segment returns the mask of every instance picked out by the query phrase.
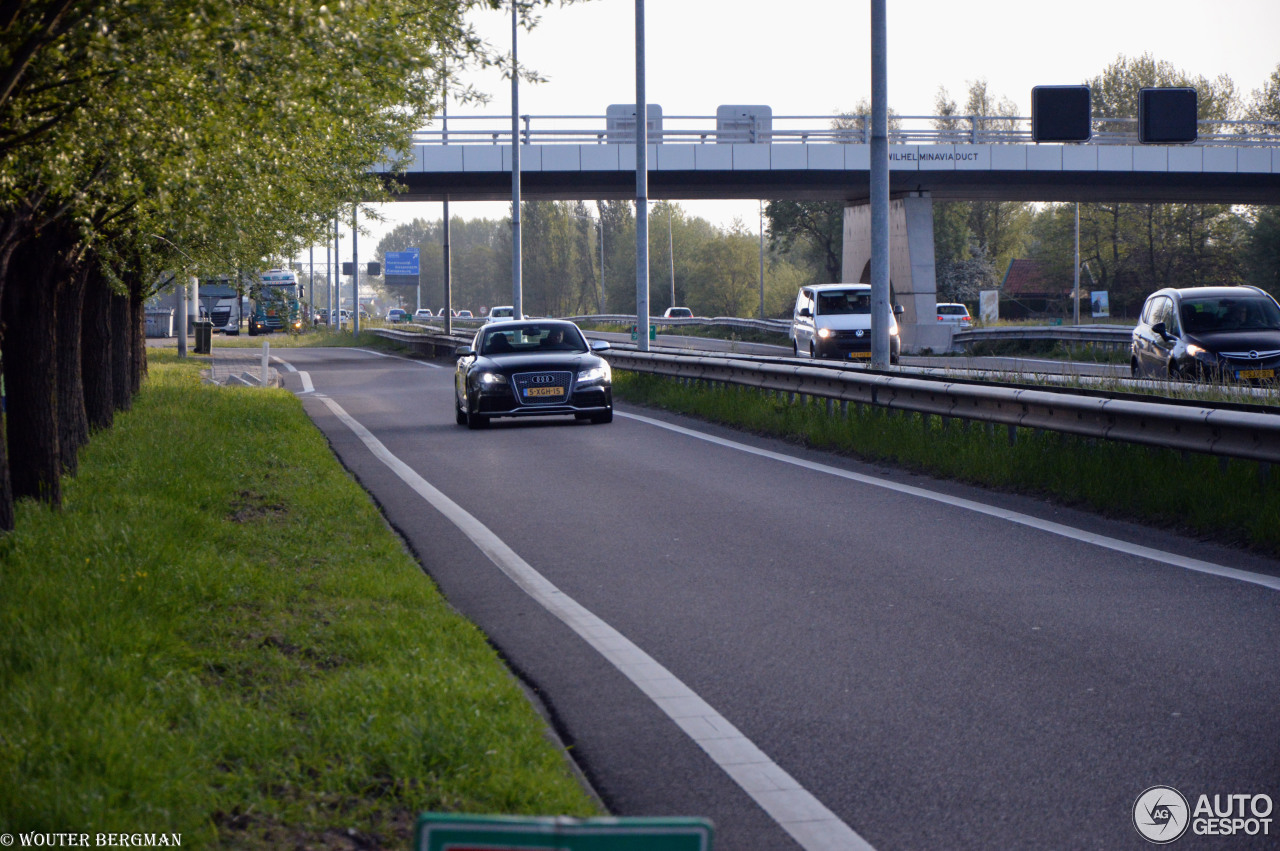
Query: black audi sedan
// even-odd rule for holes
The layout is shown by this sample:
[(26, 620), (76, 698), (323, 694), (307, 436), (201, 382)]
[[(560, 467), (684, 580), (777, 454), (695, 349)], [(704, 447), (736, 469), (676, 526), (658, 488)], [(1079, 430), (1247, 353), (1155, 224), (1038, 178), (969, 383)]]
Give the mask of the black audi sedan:
[(491, 418), (560, 415), (569, 415), (596, 423), (610, 423), (613, 415), (610, 364), (596, 353), (610, 348), (606, 341), (587, 342), (579, 328), (572, 322), (556, 320), (518, 320), (489, 323), (479, 330), (471, 344), (456, 348), (455, 396), (456, 422), (474, 429), (487, 426)]
[(1280, 305), (1266, 292), (1254, 286), (1163, 288), (1148, 297), (1132, 336), (1131, 371), (1134, 377), (1184, 378), (1194, 380), (1275, 381), (1280, 375)]

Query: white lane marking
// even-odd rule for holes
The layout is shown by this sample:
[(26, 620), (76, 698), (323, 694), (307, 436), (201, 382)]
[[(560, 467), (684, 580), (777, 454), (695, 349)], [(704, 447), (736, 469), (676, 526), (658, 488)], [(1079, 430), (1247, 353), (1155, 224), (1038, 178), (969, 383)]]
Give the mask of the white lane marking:
[(407, 362), (429, 367), (435, 369), (445, 368), (435, 363), (416, 360), (381, 352), (352, 347), (352, 350), (380, 357), (401, 360)]
[(303, 395), (314, 392), (314, 388), (308, 372), (297, 370), (292, 364), (277, 356), (272, 356), (272, 359), (284, 366), (288, 372), (299, 374), (303, 385), (303, 390), (295, 395)]
[(1119, 552), (1144, 558), (1189, 570), (1254, 584), (1280, 591), (1280, 577), (1254, 573), (1132, 543), (1005, 509), (908, 485), (900, 484), (740, 443), (643, 416), (614, 410), (616, 415), (722, 446), (800, 467), (968, 510)]
[(375, 456), (432, 506), (459, 528), (504, 574), (601, 654), (648, 696), (729, 775), (764, 810), (807, 851), (875, 851), (872, 847), (679, 679), (623, 635), (554, 586), (511, 549), (500, 538), (388, 450), (374, 435), (330, 398), (317, 396), (366, 446)]

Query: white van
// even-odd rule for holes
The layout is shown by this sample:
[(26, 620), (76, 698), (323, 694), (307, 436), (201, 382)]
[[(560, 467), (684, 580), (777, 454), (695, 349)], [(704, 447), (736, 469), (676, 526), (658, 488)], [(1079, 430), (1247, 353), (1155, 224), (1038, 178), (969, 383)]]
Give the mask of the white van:
[[(871, 356), (871, 286), (867, 284), (827, 284), (802, 287), (797, 296), (790, 335), (793, 341), (793, 351), (796, 356), (860, 360), (869, 360)], [(890, 316), (890, 363), (898, 364), (901, 344), (896, 317)], [(895, 306), (893, 314), (901, 313), (901, 309)]]
[(494, 306), (489, 313), (485, 323), (509, 320), (514, 318), (514, 308), (511, 306)]

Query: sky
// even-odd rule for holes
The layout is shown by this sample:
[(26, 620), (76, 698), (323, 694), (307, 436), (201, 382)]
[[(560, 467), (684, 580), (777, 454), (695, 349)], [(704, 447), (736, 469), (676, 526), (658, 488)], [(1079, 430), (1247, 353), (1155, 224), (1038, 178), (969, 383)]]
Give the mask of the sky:
[[(901, 115), (931, 115), (940, 85), (962, 104), (970, 81), (985, 79), (993, 95), (1010, 99), (1029, 117), (1032, 86), (1084, 83), (1123, 55), (1133, 57), (1148, 53), (1193, 76), (1229, 75), (1242, 96), (1260, 88), (1280, 62), (1280, 0), (1065, 0), (1059, 3), (1028, 0), (887, 0), (889, 106)], [(870, 96), (870, 2), (865, 0), (645, 0), (646, 100), (662, 107), (663, 115), (713, 116), (719, 104), (765, 104), (776, 116), (829, 116)], [(519, 64), (536, 69), (547, 82), (521, 85), (519, 112), (532, 115), (603, 115), (608, 104), (635, 103), (635, 0), (591, 0), (545, 9), (535, 30), (519, 33)], [(495, 72), (473, 73), (464, 78), (493, 97), (489, 105), (450, 106), (450, 115), (507, 116), (511, 114), (510, 84)], [(373, 233), (360, 239), (361, 254), (369, 257), (380, 236), (401, 220), (441, 218), (440, 203), (400, 202), (377, 206), (390, 223), (365, 225)], [(738, 216), (752, 232), (759, 222), (756, 201), (680, 201), (687, 212), (726, 227)], [(511, 45), (510, 13), (485, 11), (471, 17), (481, 35), (505, 53)], [(451, 216), (499, 218), (509, 215), (509, 203), (451, 202)]]

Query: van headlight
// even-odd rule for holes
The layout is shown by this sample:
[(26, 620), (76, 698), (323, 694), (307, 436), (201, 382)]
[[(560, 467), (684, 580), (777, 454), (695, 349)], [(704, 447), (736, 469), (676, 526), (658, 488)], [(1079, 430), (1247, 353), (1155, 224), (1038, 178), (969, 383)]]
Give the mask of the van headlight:
[(833, 334), (832, 330), (824, 327), (817, 330), (817, 336), (822, 339), (826, 339), (830, 338)]
[(899, 335), (899, 326), (895, 317), (891, 315), (890, 317), (889, 334), (895, 337)]

